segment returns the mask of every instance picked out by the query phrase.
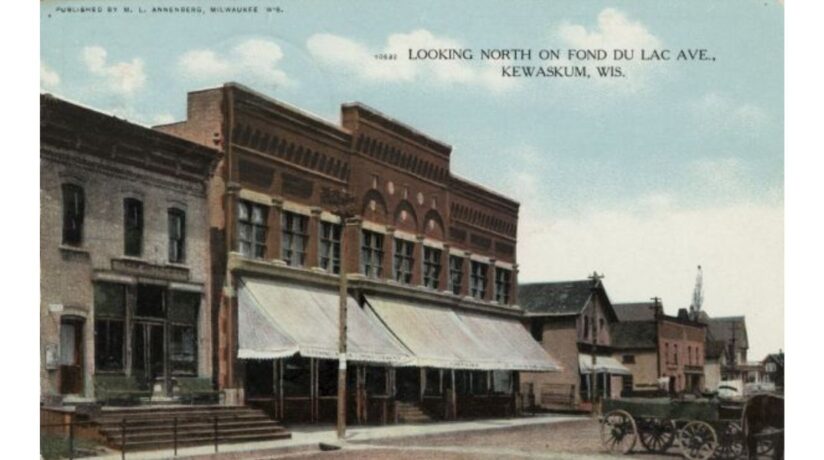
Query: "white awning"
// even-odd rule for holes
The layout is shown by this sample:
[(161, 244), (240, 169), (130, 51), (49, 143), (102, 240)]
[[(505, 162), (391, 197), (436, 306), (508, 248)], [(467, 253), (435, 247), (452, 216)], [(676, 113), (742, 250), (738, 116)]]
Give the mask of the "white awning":
[(492, 316), (479, 313), (457, 312), (451, 308), (435, 306), (401, 300), (370, 296), (367, 302), (372, 311), (414, 355), (414, 366), (457, 369), (556, 371), (561, 369), (541, 346), (533, 340), (524, 326), (516, 319)]
[[(325, 359), (338, 359), (338, 337), (339, 299), (336, 291), (304, 285), (297, 286), (283, 282), (246, 278), (240, 281), (238, 296), (238, 359), (276, 359), (298, 354), (302, 356)], [(380, 363), (394, 365), (409, 364), (411, 357), (409, 352), (387, 331), (383, 325), (365, 312), (353, 299), (349, 297), (347, 313), (347, 361)]]
[[(631, 371), (620, 363), (615, 358), (604, 356), (596, 356), (596, 360), (595, 367), (596, 373), (604, 373), (620, 375), (631, 375)], [(592, 372), (592, 356), (587, 354), (579, 354), (579, 364), (580, 372), (584, 374)]]

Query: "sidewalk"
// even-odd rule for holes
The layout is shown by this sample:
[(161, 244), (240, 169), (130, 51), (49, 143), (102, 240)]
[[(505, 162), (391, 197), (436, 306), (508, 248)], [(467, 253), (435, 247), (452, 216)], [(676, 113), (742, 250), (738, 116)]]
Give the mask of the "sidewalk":
[[(346, 443), (358, 443), (379, 440), (397, 439), (454, 433), (466, 433), (572, 421), (588, 419), (586, 416), (543, 414), (528, 417), (449, 422), (438, 422), (423, 424), (410, 424), (362, 427), (354, 426), (347, 429)], [(334, 425), (298, 425), (286, 427), (292, 434), (292, 439), (247, 443), (225, 444), (219, 445), (219, 452), (215, 454), (213, 446), (204, 446), (179, 448), (177, 458), (184, 458), (192, 460), (218, 459), (223, 460), (246, 459), (256, 459), (297, 452), (318, 452), (320, 443), (339, 445)], [(173, 458), (173, 451), (168, 449), (153, 451), (126, 452), (126, 459), (144, 460)], [(117, 452), (94, 458), (109, 460), (119, 460), (122, 456)]]

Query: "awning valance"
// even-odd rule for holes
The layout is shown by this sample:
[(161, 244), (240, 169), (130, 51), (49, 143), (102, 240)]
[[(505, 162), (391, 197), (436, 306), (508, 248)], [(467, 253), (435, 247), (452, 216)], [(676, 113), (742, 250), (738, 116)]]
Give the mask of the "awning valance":
[(452, 308), (429, 305), (403, 300), (369, 296), (367, 303), (373, 313), (414, 355), (414, 366), (459, 369), (544, 371), (556, 371), (561, 369), (544, 349), (531, 337), (526, 329), (517, 319), (493, 316), (479, 313), (459, 312)]
[[(595, 369), (596, 373), (604, 373), (620, 375), (631, 375), (631, 371), (620, 363), (615, 358), (604, 356), (596, 356)], [(579, 364), (580, 372), (584, 374), (592, 372), (592, 356), (587, 354), (579, 354)]]
[[(338, 336), (339, 300), (337, 291), (303, 285), (298, 286), (277, 281), (242, 278), (238, 292), (238, 359), (276, 359), (298, 354), (302, 356), (325, 359), (338, 359)], [(354, 299), (349, 298), (347, 313), (347, 361), (368, 362), (396, 365), (407, 365), (411, 358), (410, 354), (379, 321), (364, 312)]]

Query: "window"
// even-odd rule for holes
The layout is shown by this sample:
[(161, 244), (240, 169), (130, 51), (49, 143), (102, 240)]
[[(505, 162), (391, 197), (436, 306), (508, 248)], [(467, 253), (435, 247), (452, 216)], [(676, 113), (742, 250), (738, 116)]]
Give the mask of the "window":
[(450, 256), (449, 259), (449, 289), (453, 294), (460, 295), (462, 290), (463, 274), (464, 259), (460, 257)]
[(424, 271), (423, 276), (424, 280), (424, 284), (427, 288), (438, 289), (439, 285), (439, 279), (441, 271), (441, 260), (442, 250), (424, 246), (424, 261), (423, 265)]
[(240, 201), (238, 207), (238, 249), (241, 254), (245, 256), (260, 259), (265, 258), (267, 228), (266, 223), (266, 210), (263, 206), (244, 201)]
[(669, 348), (669, 344), (667, 343), (665, 343), (665, 352), (664, 350), (665, 358), (665, 363), (668, 364), (670, 363), (670, 357)]
[(165, 289), (162, 285), (144, 284), (137, 284), (137, 291), (135, 316), (143, 318), (155, 318), (162, 319), (166, 317), (165, 311), (166, 295)]
[(125, 246), (124, 251), (126, 255), (139, 257), (142, 253), (143, 225), (143, 206), (140, 200), (132, 198), (128, 198), (124, 200), (124, 224), (125, 232), (124, 236)]
[(173, 208), (168, 209), (168, 229), (169, 239), (168, 250), (169, 262), (176, 263), (181, 263), (185, 261), (185, 245), (186, 231), (185, 212), (179, 209)]
[(674, 356), (674, 364), (677, 365), (678, 363), (678, 347), (676, 343), (674, 346), (673, 344), (674, 350), (673, 354)]
[(97, 371), (123, 371), (124, 343), (125, 332), (124, 328), (125, 320), (125, 286), (111, 283), (95, 283), (94, 288), (94, 306), (95, 328), (94, 332), (95, 352), (95, 367)]
[(495, 268), (495, 300), (502, 304), (508, 304), (510, 299), (511, 277), (511, 271), (500, 268)]
[(282, 215), (282, 258), (288, 265), (301, 267), (305, 265), (305, 260), (308, 237), (307, 229), (309, 217), (285, 211)]
[(327, 271), (337, 274), (340, 273), (340, 259), (341, 225), (325, 222), (321, 222), (320, 249), (320, 267)]
[(414, 243), (406, 240), (395, 238), (394, 265), (395, 280), (403, 283), (410, 284), (412, 279), (412, 269), (414, 262), (413, 249), (414, 251)]
[(605, 327), (605, 322), (604, 318), (600, 318), (599, 321), (599, 331), (603, 331)]
[(630, 354), (626, 354), (622, 356), (622, 362), (625, 364), (634, 364), (635, 362), (635, 356)]
[(589, 336), (589, 331), (590, 327), (589, 322), (589, 318), (588, 316), (584, 316), (583, 336), (584, 339), (587, 339)]
[(377, 278), (382, 275), (383, 249), (383, 242), (384, 236), (381, 234), (364, 230), (362, 234), (361, 261), (361, 270), (363, 274), (369, 277)]
[(623, 375), (622, 378), (622, 396), (630, 396), (633, 391), (634, 387), (633, 380), (633, 375)]
[(176, 291), (170, 291), (171, 303), (168, 313), (168, 318), (170, 332), (169, 351), (169, 359), (173, 373), (180, 374), (193, 375), (197, 373), (197, 321), (201, 298), (199, 293)]
[(486, 297), (487, 281), (487, 275), (488, 265), (478, 262), (472, 261), (471, 264), (470, 291), (471, 296), (477, 299), (482, 299)]
[(82, 244), (82, 235), (84, 215), (84, 192), (81, 186), (73, 184), (62, 184), (63, 213), (63, 232), (62, 243), (67, 245), (78, 246)]

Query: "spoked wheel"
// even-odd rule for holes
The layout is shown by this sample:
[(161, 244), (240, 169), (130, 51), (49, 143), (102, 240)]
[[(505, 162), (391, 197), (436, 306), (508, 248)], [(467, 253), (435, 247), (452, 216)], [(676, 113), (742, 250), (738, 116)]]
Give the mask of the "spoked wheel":
[(650, 452), (661, 453), (666, 451), (673, 445), (675, 438), (675, 429), (671, 421), (658, 419), (642, 419), (638, 421), (638, 435), (643, 446)]
[(770, 439), (760, 439), (757, 443), (757, 453), (759, 457), (763, 456), (768, 457), (772, 456), (775, 447), (773, 441)]
[(721, 459), (728, 460), (734, 459), (742, 457), (745, 451), (745, 443), (743, 431), (739, 422), (729, 422), (724, 425), (722, 430), (719, 435), (718, 447), (716, 453), (716, 457)]
[(629, 453), (635, 445), (637, 437), (637, 427), (632, 417), (628, 412), (621, 410), (615, 410), (610, 412), (603, 418), (600, 429), (602, 443), (605, 449), (612, 453)]
[(690, 460), (706, 460), (712, 457), (716, 450), (718, 445), (718, 438), (714, 429), (707, 423), (700, 421), (691, 421), (678, 431), (677, 437), (681, 451), (684, 457)]

